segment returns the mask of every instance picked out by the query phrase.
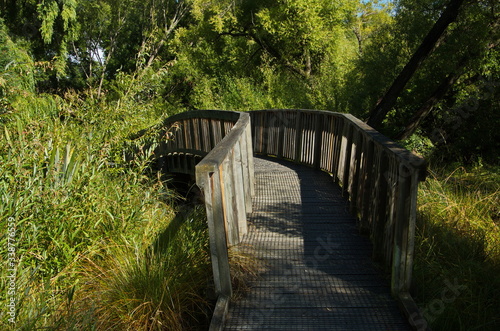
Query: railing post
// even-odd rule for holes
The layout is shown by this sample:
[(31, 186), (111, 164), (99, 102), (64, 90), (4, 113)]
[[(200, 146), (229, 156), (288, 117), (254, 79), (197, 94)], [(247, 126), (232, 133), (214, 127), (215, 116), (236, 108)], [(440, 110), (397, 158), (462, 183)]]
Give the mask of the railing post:
[(227, 236), (227, 240), (229, 245), (235, 245), (240, 241), (235, 213), (234, 212), (235, 208), (234, 193), (234, 187), (232, 179), (233, 176), (232, 171), (232, 166), (229, 165), (229, 159), (225, 159), (222, 163), (219, 168), (220, 179), (221, 183), (222, 197), (222, 204), (223, 216), (225, 221), (225, 225)]
[(245, 133), (240, 141), (241, 146), (242, 160), (243, 175), (243, 179), (245, 190), (245, 198), (246, 212), (251, 214), (252, 210), (252, 198), (255, 194), (254, 181), (254, 170), (253, 155), (252, 138), (251, 127), (250, 122), (245, 129)]
[(361, 208), (360, 212), (361, 214), (361, 225), (363, 229), (370, 230), (370, 223), (369, 225), (370, 217), (369, 218), (371, 202), (370, 197), (371, 193), (374, 189), (373, 185), (374, 185), (375, 170), (374, 165), (374, 144), (372, 140), (368, 139), (364, 144), (363, 159), (362, 171), (360, 179), (360, 188), (361, 194), (359, 194), (358, 199), (360, 200), (359, 205)]
[(396, 211), (394, 235), (393, 260), (392, 265), (392, 289), (393, 295), (397, 296), (400, 292), (405, 291), (405, 279), (407, 262), (406, 260), (408, 247), (409, 217), (409, 203), (411, 183), (411, 175), (408, 168), (401, 163), (398, 170)]
[(245, 194), (244, 172), (242, 166), (242, 162), (241, 147), (240, 142), (244, 136), (242, 136), (236, 144), (235, 144), (231, 158), (233, 181), (232, 179), (233, 184), (234, 214), (236, 218), (237, 227), (238, 231), (238, 238), (240, 238), (247, 233), (247, 220), (246, 215)]
[(375, 190), (372, 196), (372, 225), (371, 236), (373, 244), (373, 258), (377, 261), (383, 261), (386, 267), (387, 266), (383, 252), (385, 226), (387, 222), (387, 216), (388, 178), (387, 176), (388, 172), (388, 159), (385, 151), (380, 148), (377, 151), (377, 161), (375, 165), (376, 173), (375, 183), (374, 184)]
[(283, 158), (284, 139), (285, 135), (285, 122), (282, 117), (283, 112), (275, 112), (274, 114), (275, 116), (273, 120), (278, 121), (278, 125), (276, 125), (278, 132), (277, 137), (278, 135), (277, 148), (278, 148), (277, 153), (277, 157), (279, 158)]
[(349, 122), (346, 120), (344, 123), (342, 142), (341, 160), (342, 164), (342, 172), (341, 176), (342, 180), (342, 188), (343, 194), (348, 193), (349, 185), (350, 163), (352, 148), (352, 128)]
[(350, 210), (351, 214), (357, 216), (358, 210), (357, 206), (358, 190), (358, 186), (359, 174), (361, 170), (361, 161), (362, 143), (362, 139), (361, 134), (357, 128), (353, 128), (351, 148), (354, 149), (354, 154), (351, 150), (351, 155), (349, 171), (349, 183), (348, 187), (350, 202)]
[(196, 173), (197, 177), (197, 182), (204, 194), (205, 198), (205, 205), (207, 213), (207, 220), (209, 232), (209, 240), (210, 250), (215, 286), (215, 290), (218, 295), (222, 295), (228, 297), (232, 296), (232, 289), (227, 244), (224, 215), (223, 210), (223, 200), (221, 180), (217, 171), (211, 172), (197, 169)]

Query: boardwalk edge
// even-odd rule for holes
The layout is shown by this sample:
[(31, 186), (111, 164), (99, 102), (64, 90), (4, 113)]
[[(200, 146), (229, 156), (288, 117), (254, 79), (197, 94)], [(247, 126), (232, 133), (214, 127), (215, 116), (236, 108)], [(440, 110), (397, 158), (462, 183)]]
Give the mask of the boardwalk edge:
[(209, 329), (209, 331), (222, 331), (224, 328), (224, 326), (227, 314), (228, 314), (229, 298), (221, 295), (218, 299), (214, 310)]
[(402, 311), (405, 315), (413, 330), (420, 331), (432, 331), (430, 327), (429, 327), (425, 318), (416, 304), (414, 300), (411, 295), (407, 292), (401, 292), (398, 297), (398, 302)]

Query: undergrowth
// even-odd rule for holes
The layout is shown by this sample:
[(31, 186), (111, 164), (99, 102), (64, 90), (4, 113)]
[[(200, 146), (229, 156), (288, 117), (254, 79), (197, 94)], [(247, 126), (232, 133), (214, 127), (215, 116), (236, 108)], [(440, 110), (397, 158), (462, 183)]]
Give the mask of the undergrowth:
[(430, 326), (436, 330), (498, 330), (500, 326), (498, 311), (500, 303), (500, 173), (498, 168), (482, 166), (472, 169), (458, 168), (451, 172), (443, 170), (432, 172), (426, 182), (422, 183), (419, 192), (419, 201), (414, 278), (416, 286), (416, 299)]
[[(204, 208), (199, 206), (190, 211), (179, 211), (174, 202), (179, 199), (161, 174), (151, 170), (155, 145), (169, 138), (168, 132), (177, 128), (163, 128), (161, 119), (180, 110), (140, 99), (140, 91), (147, 82), (138, 81), (124, 87), (125, 93), (117, 100), (97, 99), (93, 91), (68, 92), (63, 96), (28, 93), (21, 98), (14, 97), (10, 100), (9, 111), (0, 114), (0, 220), (0, 254), (5, 262), (0, 270), (0, 304), (8, 309), (0, 309), (0, 330), (197, 330), (207, 328), (215, 298), (208, 245), (208, 233)], [(230, 253), (235, 293), (241, 293), (252, 270), (253, 258), (237, 251)]]

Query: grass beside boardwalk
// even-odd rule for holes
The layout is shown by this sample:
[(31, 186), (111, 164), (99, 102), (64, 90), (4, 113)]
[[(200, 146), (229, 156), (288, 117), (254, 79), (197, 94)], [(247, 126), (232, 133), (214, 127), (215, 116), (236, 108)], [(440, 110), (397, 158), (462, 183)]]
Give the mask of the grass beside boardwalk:
[(416, 299), (431, 327), (435, 330), (500, 330), (500, 318), (498, 314), (500, 305), (500, 168), (482, 166), (471, 169), (460, 168), (450, 171), (431, 172), (428, 180), (419, 187), (419, 210), (417, 230), (414, 280), (416, 285)]
[(92, 95), (69, 94), (63, 99), (53, 95), (35, 95), (27, 92), (17, 98), (0, 115), (0, 252), (2, 263), (0, 270), (0, 330), (7, 330), (92, 330), (188, 329), (206, 318), (206, 292), (211, 273), (210, 263), (206, 249), (207, 241), (205, 220), (201, 214), (187, 215), (172, 243), (155, 250), (150, 248), (157, 237), (169, 227), (176, 213), (172, 203), (173, 194), (162, 180), (148, 172), (150, 151), (142, 149), (142, 155), (132, 162), (126, 162), (123, 156), (129, 147), (141, 151), (141, 142), (127, 139), (133, 134), (158, 122), (166, 108), (140, 102), (133, 96), (115, 102), (95, 99)]

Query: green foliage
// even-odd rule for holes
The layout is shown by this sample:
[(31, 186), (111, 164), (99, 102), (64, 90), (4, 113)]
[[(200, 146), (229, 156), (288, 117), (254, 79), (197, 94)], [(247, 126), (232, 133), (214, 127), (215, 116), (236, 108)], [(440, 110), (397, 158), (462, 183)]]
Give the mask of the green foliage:
[[(25, 90), (25, 98), (17, 98), (12, 104), (13, 111), (3, 116), (4, 122), (0, 132), (0, 195), (2, 199), (0, 218), (4, 220), (10, 217), (15, 220), (16, 276), (17, 328), (28, 329), (44, 327), (55, 328), (64, 323), (62, 311), (68, 296), (73, 296), (79, 279), (76, 269), (79, 259), (92, 257), (98, 251), (111, 244), (127, 245), (131, 243), (143, 244), (173, 217), (173, 209), (168, 204), (172, 195), (160, 179), (147, 177), (144, 172), (150, 158), (144, 157), (142, 162), (128, 163), (123, 158), (125, 143), (129, 135), (158, 122), (158, 111), (153, 107), (130, 102), (138, 92), (128, 94), (123, 103), (115, 102), (105, 103), (81, 94), (68, 93), (65, 100), (49, 95), (34, 95)], [(7, 268), (1, 268), (1, 293), (6, 293)], [(0, 240), (2, 256), (6, 256), (7, 237), (3, 235)], [(9, 329), (10, 325), (2, 310), (2, 329)], [(1, 233), (7, 233), (7, 222), (1, 222)]]
[(402, 142), (402, 145), (409, 150), (415, 152), (423, 157), (427, 159), (431, 156), (435, 149), (435, 147), (430, 139), (426, 137), (421, 135), (421, 132), (417, 131), (417, 132)]
[[(465, 2), (457, 21), (450, 26), (436, 47), (413, 76), (400, 96), (395, 107), (386, 119), (384, 132), (390, 136), (398, 133), (430, 98), (447, 76), (456, 75), (455, 83), (450, 86), (444, 96), (434, 106), (430, 116), (421, 123), (421, 135), (429, 139), (436, 148), (436, 155), (445, 156), (449, 160), (459, 160), (470, 163), (477, 157), (487, 158), (491, 162), (498, 162), (498, 131), (492, 127), (498, 126), (499, 107), (495, 97), (498, 93), (498, 35), (498, 3), (493, 1), (484, 2)], [(421, 1), (405, 0), (398, 1), (392, 18), (384, 21), (379, 29), (372, 34), (371, 40), (348, 76), (348, 81), (342, 94), (346, 101), (347, 110), (365, 119), (422, 41), (443, 10), (448, 1)]]
[(1, 123), (6, 113), (12, 111), (12, 103), (18, 99), (26, 96), (34, 91), (35, 80), (34, 79), (34, 67), (32, 59), (27, 53), (25, 48), (13, 42), (9, 36), (3, 21), (0, 20), (0, 109), (0, 121)]

